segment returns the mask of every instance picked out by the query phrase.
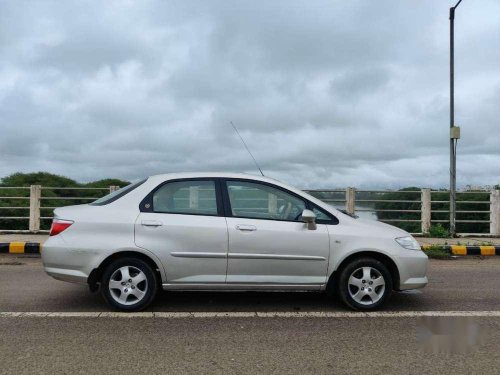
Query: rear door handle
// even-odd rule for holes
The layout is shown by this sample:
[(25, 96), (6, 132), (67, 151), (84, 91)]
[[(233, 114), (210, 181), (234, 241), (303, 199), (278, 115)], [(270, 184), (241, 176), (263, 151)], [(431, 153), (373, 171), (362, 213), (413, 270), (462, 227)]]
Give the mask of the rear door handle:
[(158, 227), (163, 225), (162, 222), (155, 220), (142, 220), (141, 223), (141, 225), (145, 226), (154, 227)]
[(248, 225), (238, 224), (240, 225), (236, 225), (236, 229), (240, 231), (256, 231), (257, 229), (257, 227), (253, 225)]

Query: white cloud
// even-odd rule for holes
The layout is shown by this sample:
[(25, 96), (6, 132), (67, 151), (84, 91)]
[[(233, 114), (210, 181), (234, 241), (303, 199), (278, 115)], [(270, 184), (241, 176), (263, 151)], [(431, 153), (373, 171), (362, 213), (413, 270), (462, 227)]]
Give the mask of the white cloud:
[[(451, 3), (431, 1), (295, 1), (291, 2), (153, 1), (141, 2), (29, 2), (5, 1), (0, 4), (0, 176), (19, 171), (46, 170), (84, 181), (107, 177), (132, 179), (151, 174), (187, 170), (226, 170), (255, 172), (253, 164), (228, 123), (235, 122), (267, 174), (303, 187), (366, 187), (447, 186), (448, 176), (448, 10)], [(500, 147), (499, 115), (500, 89), (500, 50), (493, 48), (500, 35), (499, 3), (492, 0), (474, 4), (464, 2), (457, 11), (456, 62), (456, 121), (462, 128), (463, 139), (459, 142), (458, 185), (499, 183)]]

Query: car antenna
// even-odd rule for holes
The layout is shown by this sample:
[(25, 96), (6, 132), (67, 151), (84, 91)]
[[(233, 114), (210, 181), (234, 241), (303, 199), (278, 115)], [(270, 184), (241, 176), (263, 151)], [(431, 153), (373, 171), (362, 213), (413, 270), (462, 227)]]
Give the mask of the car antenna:
[(238, 130), (232, 121), (230, 121), (230, 123), (237, 134), (241, 140), (244, 146), (252, 158), (255, 164), (259, 171), (260, 171), (261, 175), (265, 177), (264, 174), (261, 169), (253, 155), (248, 147), (245, 142), (243, 138), (240, 134)]

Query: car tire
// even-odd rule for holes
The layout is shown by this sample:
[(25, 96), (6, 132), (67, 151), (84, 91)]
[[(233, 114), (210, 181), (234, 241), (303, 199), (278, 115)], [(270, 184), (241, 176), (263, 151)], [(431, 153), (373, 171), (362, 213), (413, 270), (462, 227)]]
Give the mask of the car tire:
[(386, 266), (378, 260), (368, 257), (362, 257), (354, 260), (346, 265), (341, 271), (338, 280), (338, 284), (337, 293), (343, 303), (348, 307), (354, 310), (363, 311), (368, 311), (377, 309), (385, 303), (391, 295), (393, 286), (391, 274)]
[(142, 310), (149, 306), (154, 299), (158, 289), (158, 280), (156, 272), (152, 269), (150, 265), (141, 259), (130, 257), (117, 259), (109, 264), (105, 269), (102, 275), (101, 282), (101, 293), (106, 302), (115, 310), (131, 312)]

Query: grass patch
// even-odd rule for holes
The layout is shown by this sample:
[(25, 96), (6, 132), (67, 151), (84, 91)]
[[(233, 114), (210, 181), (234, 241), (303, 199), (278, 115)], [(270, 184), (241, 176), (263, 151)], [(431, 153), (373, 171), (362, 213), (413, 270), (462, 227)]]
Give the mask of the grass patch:
[(446, 249), (439, 245), (432, 245), (424, 250), (425, 254), (430, 258), (435, 259), (451, 259), (451, 255), (449, 251), (449, 250)]
[(432, 225), (430, 228), (429, 232), (429, 236), (435, 238), (447, 238), (449, 237), (449, 233), (447, 229), (444, 228), (441, 224), (441, 223), (436, 224), (438, 225)]

